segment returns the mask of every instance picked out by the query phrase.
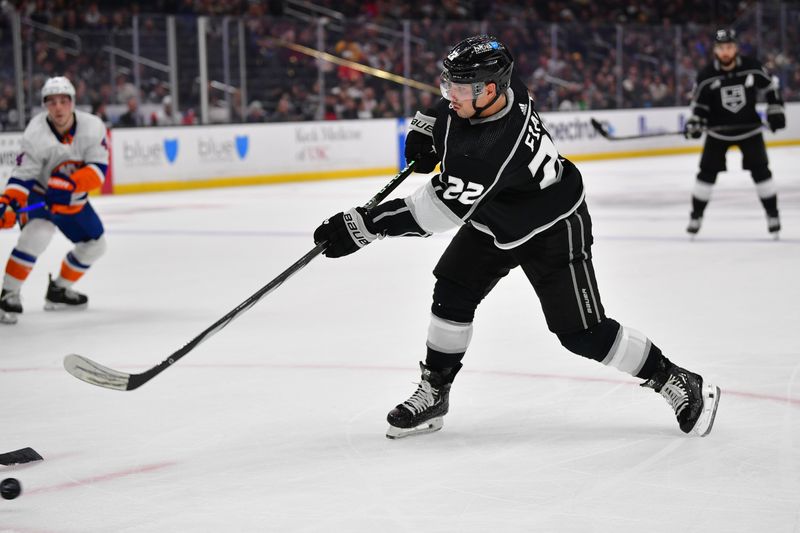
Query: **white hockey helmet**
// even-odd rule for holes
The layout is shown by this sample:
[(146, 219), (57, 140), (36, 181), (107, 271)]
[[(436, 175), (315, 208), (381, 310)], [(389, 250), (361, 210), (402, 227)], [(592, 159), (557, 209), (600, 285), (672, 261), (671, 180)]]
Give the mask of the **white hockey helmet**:
[(74, 87), (68, 78), (61, 76), (48, 78), (41, 90), (41, 97), (42, 105), (45, 105), (46, 97), (53, 95), (68, 95), (74, 104), (76, 92)]

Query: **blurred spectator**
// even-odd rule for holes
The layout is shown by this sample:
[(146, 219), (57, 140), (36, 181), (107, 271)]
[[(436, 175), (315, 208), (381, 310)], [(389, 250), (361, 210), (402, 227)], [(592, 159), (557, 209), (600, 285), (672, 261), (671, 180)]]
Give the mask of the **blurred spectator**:
[(373, 118), (372, 108), (369, 107), (365, 99), (358, 100), (357, 119), (368, 119)]
[(11, 121), (9, 116), (10, 110), (8, 99), (3, 96), (0, 96), (0, 131), (2, 131), (10, 126), (11, 126)]
[(220, 97), (217, 92), (210, 93), (209, 96), (209, 108), (208, 108), (209, 122), (218, 124), (221, 123), (226, 123), (230, 122), (230, 116), (231, 116), (229, 108), (225, 100)]
[(103, 23), (105, 19), (99, 10), (97, 2), (91, 2), (88, 7), (88, 8), (84, 14), (84, 22), (87, 28), (95, 30), (100, 28)]
[(667, 99), (670, 91), (669, 87), (666, 83), (665, 84), (660, 74), (656, 74), (650, 83), (646, 84), (647, 89), (648, 88), (653, 106), (657, 106), (668, 105), (669, 103)]
[(299, 119), (292, 111), (291, 101), (288, 93), (284, 93), (280, 98), (277, 104), (274, 112), (270, 115), (269, 120), (271, 122), (280, 122), (295, 121)]
[[(438, 87), (439, 61), (450, 45), (467, 35), (490, 30), (514, 50), (516, 70), (528, 84), (538, 108), (543, 111), (648, 106), (686, 105), (697, 71), (709, 55), (713, 30), (734, 20), (741, 35), (740, 50), (760, 56), (772, 73), (780, 77), (786, 101), (800, 100), (800, 26), (786, 23), (785, 36), (770, 29), (778, 27), (783, 12), (792, 21), (800, 17), (800, 9), (791, 4), (760, 4), (757, 19), (754, 0), (701, 0), (621, 2), (617, 0), (556, 0), (549, 2), (506, 0), (459, 2), (452, 0), (420, 0), (409, 4), (395, 0), (311, 0), (315, 4), (341, 12), (346, 17), (324, 26), (322, 47), (325, 52)], [(199, 106), (195, 15), (211, 15), (208, 39), (210, 80), (226, 80), (220, 64), (223, 16), (244, 17), (248, 94), (269, 105), (242, 115), (241, 94), (233, 92), (230, 105), (220, 98), (218, 89), (210, 90), (210, 122), (271, 121), (395, 117), (429, 107), (439, 95), (416, 89), (407, 90), (395, 83), (304, 54), (276, 43), (275, 38), (316, 49), (319, 45), (316, 24), (290, 18), (281, 0), (161, 0), (144, 4), (89, 0), (12, 0), (23, 16), (67, 33), (43, 32), (23, 23), (26, 63), (25, 112), (38, 105), (36, 95), (46, 77), (64, 73), (74, 80), (79, 105), (100, 100), (109, 104), (127, 104), (133, 97), (144, 106), (161, 103), (170, 92), (167, 72), (142, 64), (136, 67), (123, 55), (110, 56), (106, 45), (133, 53), (133, 17), (138, 16), (140, 54), (146, 59), (167, 65), (165, 13), (177, 14), (180, 101)], [(0, 127), (19, 127), (7, 117), (16, 113), (12, 64), (0, 64), (0, 85), (8, 112), (0, 111)], [(404, 57), (403, 19), (411, 20), (409, 40), (410, 57)], [(11, 57), (3, 38), (5, 29), (0, 15), (0, 52)], [(189, 125), (197, 120), (188, 108), (178, 121)], [(131, 83), (133, 68), (139, 68), (139, 89)], [(230, 66), (234, 74), (239, 65), (233, 51)], [(232, 51), (238, 47), (235, 29), (231, 40)]]
[(196, 114), (193, 108), (188, 108), (183, 114), (182, 125), (193, 125), (197, 123), (197, 119)]
[(262, 104), (259, 100), (254, 100), (249, 104), (248, 109), (246, 120), (249, 123), (264, 122), (266, 115)]
[(91, 114), (98, 116), (105, 123), (107, 127), (110, 127), (111, 123), (107, 115), (105, 102), (98, 100), (94, 100), (91, 105)]
[(183, 118), (180, 112), (173, 109), (172, 100), (171, 96), (168, 95), (163, 97), (162, 102), (162, 108), (152, 113), (150, 123), (153, 126), (166, 126), (181, 125)]
[(124, 74), (119, 74), (116, 79), (115, 96), (117, 103), (129, 103), (132, 98), (138, 98), (138, 92), (133, 84), (129, 82), (127, 76)]
[(144, 121), (139, 109), (138, 98), (132, 97), (127, 100), (127, 111), (119, 117), (117, 124), (118, 127), (139, 127), (144, 125)]
[(343, 99), (342, 106), (340, 111), (337, 116), (342, 119), (358, 119), (358, 102), (361, 101), (346, 95)]

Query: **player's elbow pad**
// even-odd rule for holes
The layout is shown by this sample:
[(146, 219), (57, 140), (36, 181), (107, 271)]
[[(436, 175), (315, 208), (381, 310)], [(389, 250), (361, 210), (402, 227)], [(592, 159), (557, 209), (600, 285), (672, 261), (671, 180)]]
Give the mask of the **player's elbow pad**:
[(71, 179), (76, 183), (75, 192), (87, 192), (95, 189), (101, 186), (104, 180), (103, 172), (96, 165), (90, 164), (75, 171), (71, 176)]

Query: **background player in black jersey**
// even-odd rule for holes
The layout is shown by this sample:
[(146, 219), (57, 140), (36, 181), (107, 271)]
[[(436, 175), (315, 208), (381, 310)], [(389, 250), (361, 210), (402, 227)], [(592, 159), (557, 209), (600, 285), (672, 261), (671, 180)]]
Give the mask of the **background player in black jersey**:
[(769, 232), (777, 238), (780, 226), (776, 189), (768, 165), (768, 159), (761, 129), (761, 119), (756, 111), (756, 103), (759, 92), (764, 92), (767, 100), (767, 119), (770, 129), (774, 132), (786, 126), (785, 116), (778, 78), (770, 76), (758, 60), (739, 55), (734, 29), (720, 29), (715, 34), (714, 54), (715, 60), (698, 73), (692, 101), (692, 115), (686, 125), (685, 134), (687, 138), (699, 138), (705, 128), (707, 135), (692, 198), (692, 209), (687, 230), (692, 236), (700, 230), (704, 211), (709, 201), (718, 172), (726, 170), (726, 154), (729, 147), (738, 145), (743, 155), (743, 168), (749, 170), (756, 185), (757, 192), (766, 213)]
[(491, 36), (475, 36), (458, 43), (445, 58), (440, 87), (444, 98), (430, 111), (416, 114), (407, 136), (406, 157), (417, 162), (416, 171), (429, 173), (441, 162), (441, 172), (408, 197), (389, 201), (368, 212), (359, 207), (330, 217), (314, 231), (314, 242), (329, 242), (324, 254), (331, 258), (347, 255), (383, 236), (425, 235), (460, 227), (433, 271), (436, 278), (425, 363), (420, 363), (422, 379), (412, 396), (388, 413), (390, 439), (440, 429), (448, 409), (449, 391), (471, 339), (475, 309), (496, 283), (518, 265), (523, 269), (540, 301), (549, 328), (569, 351), (633, 375), (665, 397), (673, 408), (683, 432), (704, 436), (711, 430), (721, 391), (696, 374), (674, 365), (648, 337), (605, 316), (592, 263), (592, 224), (584, 198), (581, 174), (571, 162), (560, 156), (534, 108), (526, 87), (512, 73), (514, 61), (504, 45)]

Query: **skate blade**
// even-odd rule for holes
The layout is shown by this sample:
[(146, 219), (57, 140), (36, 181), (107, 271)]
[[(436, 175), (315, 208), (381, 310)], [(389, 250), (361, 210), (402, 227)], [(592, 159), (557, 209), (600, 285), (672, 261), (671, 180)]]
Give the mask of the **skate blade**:
[(44, 307), (44, 311), (69, 311), (76, 310), (74, 311), (84, 310), (88, 307), (88, 303), (77, 305), (73, 305), (61, 303), (57, 303), (46, 301)]
[(410, 436), (431, 433), (442, 429), (443, 425), (443, 417), (435, 417), (422, 424), (413, 428), (401, 428), (390, 425), (385, 436), (389, 439), (398, 439)]
[(18, 319), (18, 315), (15, 313), (0, 312), (0, 324), (13, 325), (17, 323)]
[(691, 432), (701, 437), (707, 436), (711, 431), (714, 423), (721, 394), (720, 387), (703, 383), (703, 395), (704, 403), (702, 412)]

